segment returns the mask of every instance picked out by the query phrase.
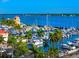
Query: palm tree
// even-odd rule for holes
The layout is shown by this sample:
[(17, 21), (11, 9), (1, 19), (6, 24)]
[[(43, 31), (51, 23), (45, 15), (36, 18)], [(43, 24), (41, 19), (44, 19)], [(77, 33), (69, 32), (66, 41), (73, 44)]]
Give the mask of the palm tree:
[(31, 50), (33, 51), (35, 59), (36, 58), (44, 58), (45, 56), (45, 52), (40, 48), (38, 48), (32, 44), (32, 49)]
[(17, 41), (15, 37), (16, 36), (10, 35), (9, 34), (8, 42), (6, 42), (10, 44), (8, 45), (14, 46), (15, 45)]
[(29, 52), (27, 51), (29, 50), (26, 42), (23, 42), (21, 41), (17, 43), (17, 47), (15, 49), (15, 57), (20, 57), (18, 56), (24, 55)]
[(1, 35), (0, 37), (0, 42), (1, 44), (4, 40), (4, 39)]
[(56, 48), (51, 49), (53, 48), (49, 48), (48, 52), (48, 56), (50, 57), (54, 57), (52, 58), (57, 57), (58, 57), (59, 52), (60, 51)]
[(58, 29), (56, 29), (55, 32), (51, 32), (49, 35), (49, 36), (51, 43), (55, 43), (62, 39), (62, 31)]
[[(49, 35), (50, 40), (53, 48), (52, 50), (59, 49), (55, 47), (55, 43), (59, 43), (57, 42), (62, 39), (62, 34), (61, 30), (57, 29), (56, 28), (55, 32), (51, 32)], [(50, 53), (51, 51), (48, 52)], [(53, 58), (55, 55), (54, 53), (54, 55)], [(52, 49), (48, 49), (50, 50)], [(56, 52), (56, 54), (57, 54), (57, 53)]]
[(38, 37), (43, 37), (44, 35), (44, 31), (42, 29), (38, 29), (40, 30), (37, 30)]
[(27, 31), (25, 37), (28, 39), (32, 39), (32, 31), (30, 30), (31, 31)]
[(2, 25), (6, 24), (6, 20), (3, 16), (2, 19), (1, 24), (4, 24)]
[[(56, 29), (55, 31), (55, 35), (57, 40), (57, 44), (59, 44), (59, 41), (62, 40), (62, 31), (60, 29)], [(59, 49), (59, 46), (58, 47)]]
[(62, 39), (62, 31), (60, 29), (56, 29), (55, 32), (57, 36), (57, 39), (60, 40)]
[[(1, 50), (2, 51), (2, 43), (4, 40), (4, 39), (1, 35), (0, 38)], [(1, 58), (2, 56), (2, 52), (1, 53)]]
[[(54, 33), (52, 32), (49, 33), (49, 38), (50, 38), (50, 45), (52, 45), (52, 47), (54, 47), (54, 44), (53, 43), (55, 42), (55, 38), (54, 38), (55, 36), (54, 36)], [(53, 45), (52, 44), (53, 44)]]
[(9, 35), (8, 42), (7, 42), (11, 47), (12, 45), (13, 50), (12, 52), (12, 56), (13, 58), (14, 47), (15, 49), (16, 43), (17, 42), (15, 36), (11, 35)]

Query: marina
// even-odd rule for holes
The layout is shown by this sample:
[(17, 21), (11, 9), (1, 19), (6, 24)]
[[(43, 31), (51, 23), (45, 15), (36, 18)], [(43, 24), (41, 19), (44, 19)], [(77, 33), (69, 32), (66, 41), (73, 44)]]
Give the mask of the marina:
[(0, 0), (0, 58), (32, 58), (79, 58), (79, 0)]
[[(9, 22), (13, 21), (15, 22), (14, 24), (16, 25), (12, 26), (14, 25), (10, 26), (12, 25), (9, 26), (9, 23), (6, 23), (4, 26), (4, 21), (2, 20), (3, 21), (1, 25), (0, 23), (0, 28), (1, 32), (3, 32), (5, 33), (5, 31), (9, 34), (6, 34), (6, 35), (10, 34), (11, 35), (15, 36), (15, 37), (17, 41), (17, 43), (21, 42), (25, 43), (25, 41), (28, 45), (28, 49), (31, 49), (31, 51), (33, 47), (35, 50), (35, 47), (46, 53), (48, 53), (50, 48), (54, 49), (53, 48), (59, 49), (59, 56), (57, 57), (63, 57), (74, 53), (78, 51), (79, 51), (79, 41), (78, 43), (79, 37), (79, 32), (78, 25), (77, 21), (73, 21), (77, 18), (74, 17), (77, 17), (78, 19), (79, 16), (53, 16), (45, 15), (41, 16), (43, 15), (38, 16), (37, 14), (37, 16), (33, 16), (33, 15), (30, 16), (26, 15), (28, 16), (20, 15), (16, 16), (17, 15), (9, 15), (11, 16), (7, 15), (0, 15), (0, 17), (4, 16), (3, 17), (5, 18), (5, 22), (8, 21), (8, 22), (11, 21)], [(57, 35), (61, 35), (62, 36), (58, 36), (58, 40), (59, 38), (60, 40), (53, 42), (55, 41), (52, 41), (53, 39), (56, 40), (57, 38)], [(8, 42), (6, 41), (8, 41), (7, 38), (10, 39), (8, 37), (7, 35), (6, 40), (5, 38), (4, 41)], [(4, 48), (4, 50), (6, 49), (5, 48), (9, 49), (8, 48), (7, 46), (2, 48)], [(19, 26), (18, 25), (22, 26), (20, 28), (15, 26)], [(50, 35), (53, 35), (54, 33), (56, 37)], [(5, 36), (3, 33), (0, 34)], [(32, 23), (27, 23), (27, 22), (31, 22)], [(12, 52), (10, 52), (11, 54), (12, 56)], [(15, 17), (14, 19), (13, 16), (15, 16)], [(3, 18), (0, 18), (0, 19), (4, 19)], [(12, 46), (11, 49), (13, 49)], [(7, 50), (5, 51), (3, 52), (6, 52)], [(61, 21), (59, 20), (62, 19)], [(66, 22), (64, 21), (67, 20)], [(29, 19), (31, 20), (28, 20)], [(66, 23), (63, 23), (64, 22)], [(56, 32), (58, 33), (55, 33)]]

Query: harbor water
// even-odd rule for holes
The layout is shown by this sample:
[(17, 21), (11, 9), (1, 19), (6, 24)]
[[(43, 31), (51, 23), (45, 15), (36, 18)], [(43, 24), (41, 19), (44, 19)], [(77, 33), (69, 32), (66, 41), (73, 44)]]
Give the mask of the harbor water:
[[(29, 15), (18, 15), (19, 16), (21, 20), (20, 21), (25, 24), (30, 25), (31, 25), (35, 24), (40, 26), (44, 26), (48, 24), (48, 25), (53, 27), (57, 27), (70, 28), (70, 27), (79, 28), (79, 16), (48, 16), (48, 20), (47, 21), (47, 17), (43, 15), (44, 16), (39, 15), (41, 16), (35, 15), (36, 16), (31, 15), (33, 16)], [(62, 43), (67, 43), (69, 41), (73, 41), (77, 38), (79, 38), (79, 35), (73, 35), (68, 38), (65, 38), (61, 40), (57, 46), (61, 47), (61, 43), (64, 42)], [(0, 21), (2, 17), (7, 18), (14, 18), (16, 15), (0, 15)], [(48, 47), (44, 48), (45, 51), (49, 50), (48, 49)], [(49, 46), (51, 47), (50, 41), (48, 41)]]
[[(48, 16), (48, 21), (47, 21), (47, 17), (43, 15), (18, 15), (20, 18), (22, 23), (30, 25), (37, 24), (35, 25), (43, 26), (47, 25), (48, 22), (49, 27), (50, 26), (57, 27), (64, 27), (62, 28), (67, 27), (67, 28), (72, 27), (79, 28), (79, 23), (78, 25), (79, 21), (79, 16)], [(0, 20), (2, 17), (7, 18), (13, 18), (17, 15), (12, 14), (10, 15), (5, 14), (7, 15), (0, 15)]]

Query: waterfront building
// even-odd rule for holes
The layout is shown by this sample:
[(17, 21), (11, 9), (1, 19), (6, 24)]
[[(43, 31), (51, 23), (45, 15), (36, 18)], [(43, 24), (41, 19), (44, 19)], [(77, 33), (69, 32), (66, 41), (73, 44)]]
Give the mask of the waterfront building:
[(26, 31), (28, 31), (32, 29), (32, 27), (31, 26), (27, 26), (26, 29)]
[(1, 35), (4, 39), (4, 41), (8, 41), (8, 37), (9, 33), (2, 29), (0, 31), (0, 37)]
[(21, 17), (17, 16), (14, 18), (15, 26), (21, 25), (20, 24), (20, 18)]

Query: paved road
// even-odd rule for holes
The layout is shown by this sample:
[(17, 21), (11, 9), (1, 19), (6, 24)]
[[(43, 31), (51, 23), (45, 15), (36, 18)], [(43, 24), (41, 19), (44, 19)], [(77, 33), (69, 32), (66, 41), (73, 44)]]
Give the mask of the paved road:
[(62, 58), (79, 58), (79, 50), (78, 52), (71, 55), (65, 56)]

